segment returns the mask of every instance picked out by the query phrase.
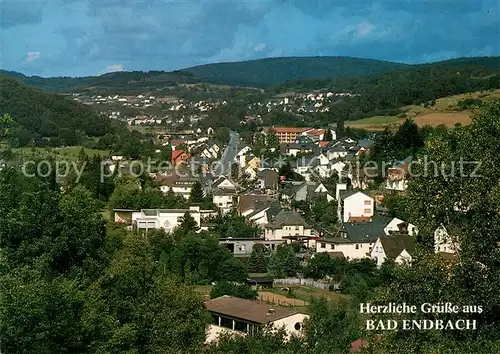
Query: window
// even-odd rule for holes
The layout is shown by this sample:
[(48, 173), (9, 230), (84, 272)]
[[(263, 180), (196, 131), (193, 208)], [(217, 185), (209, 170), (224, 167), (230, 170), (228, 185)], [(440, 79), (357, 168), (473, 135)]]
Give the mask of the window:
[(177, 223), (182, 223), (183, 219), (183, 217), (182, 216), (178, 216), (177, 219)]
[(369, 208), (365, 209), (364, 208), (364, 213), (367, 214), (371, 213), (371, 209), (367, 209)]
[(326, 248), (326, 243), (321, 243), (320, 247), (321, 245), (321, 248)]
[(335, 249), (335, 245), (333, 244), (331, 244), (330, 247), (332, 250)]
[(359, 249), (359, 245), (357, 243), (355, 246), (355, 249)]
[(295, 330), (299, 331), (300, 329), (301, 331), (301, 325), (298, 321), (297, 324), (296, 322), (294, 326)]
[(364, 203), (364, 205), (371, 205), (371, 201), (369, 200), (365, 200)]
[(299, 230), (299, 226), (295, 226), (295, 230)]

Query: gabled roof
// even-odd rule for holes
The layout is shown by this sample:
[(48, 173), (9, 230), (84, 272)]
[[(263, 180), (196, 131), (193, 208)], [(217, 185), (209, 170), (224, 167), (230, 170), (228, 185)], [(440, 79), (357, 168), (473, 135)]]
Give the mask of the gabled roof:
[(186, 152), (182, 150), (173, 150), (172, 153), (172, 161), (174, 161), (178, 159), (178, 158), (184, 154), (187, 154), (188, 156), (187, 152)]
[(279, 180), (279, 176), (277, 172), (271, 169), (266, 169), (268, 168), (261, 170), (257, 173), (257, 177), (266, 180), (275, 178)]
[(415, 237), (406, 235), (387, 235), (385, 236), (380, 236), (379, 238), (383, 248), (386, 256), (390, 259), (393, 259), (399, 256), (405, 249), (409, 254), (413, 253), (415, 247), (416, 241)]
[(214, 188), (212, 194), (215, 196), (222, 196), (235, 195), (236, 193), (236, 189), (234, 188)]
[(252, 209), (255, 210), (256, 206), (259, 202), (272, 200), (272, 197), (268, 195), (258, 194), (260, 195), (252, 194), (247, 194), (245, 195), (240, 195), (239, 197), (238, 210), (240, 213), (244, 213), (244, 212)]
[(282, 211), (277, 214), (275, 221), (266, 225), (266, 228), (276, 229), (280, 229), (284, 226), (302, 226), (309, 229), (309, 225), (306, 222), (300, 215), (300, 214), (294, 211)]
[(217, 180), (213, 182), (212, 186), (213, 188), (217, 188), (220, 184), (226, 180), (228, 180), (232, 185), (236, 186), (236, 184), (228, 178), (224, 176), (220, 176)]
[(385, 236), (384, 228), (394, 219), (392, 218), (378, 215), (374, 215), (371, 221), (361, 222), (343, 222), (343, 228), (347, 234), (347, 238), (354, 242), (375, 242), (379, 236)]
[(347, 150), (339, 143), (334, 144), (336, 145), (332, 145), (329, 149), (328, 147), (328, 151), (335, 152), (347, 152)]
[(317, 156), (309, 157), (304, 156), (302, 157), (297, 159), (296, 163), (297, 165), (297, 167), (314, 167), (320, 164), (319, 158)]
[(365, 193), (364, 193), (360, 190), (352, 189), (354, 190), (341, 191), (340, 194), (341, 199), (344, 200), (349, 197), (356, 194), (357, 193), (361, 193), (371, 198), (370, 196)]
[(224, 296), (210, 300), (205, 303), (206, 308), (210, 312), (228, 316), (237, 319), (241, 319), (258, 324), (264, 324), (288, 317), (298, 313), (297, 311), (290, 308), (285, 308), (279, 307), (265, 303), (256, 301), (238, 298), (225, 295)]
[(368, 139), (361, 139), (363, 140), (359, 140), (357, 144), (357, 147), (362, 148), (368, 149), (372, 147), (374, 142), (372, 140)]
[(281, 193), (291, 197), (292, 196), (304, 186), (308, 182), (302, 182), (299, 184), (295, 184), (287, 183), (281, 191)]

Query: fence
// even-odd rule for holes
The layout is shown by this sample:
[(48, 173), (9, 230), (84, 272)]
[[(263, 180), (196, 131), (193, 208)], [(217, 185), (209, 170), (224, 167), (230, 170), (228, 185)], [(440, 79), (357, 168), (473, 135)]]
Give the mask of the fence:
[(274, 285), (302, 285), (324, 290), (329, 290), (331, 284), (332, 285), (333, 285), (333, 289), (338, 289), (340, 284), (338, 283), (332, 283), (332, 284), (319, 282), (312, 279), (306, 278), (286, 278), (284, 279), (274, 279), (273, 284)]

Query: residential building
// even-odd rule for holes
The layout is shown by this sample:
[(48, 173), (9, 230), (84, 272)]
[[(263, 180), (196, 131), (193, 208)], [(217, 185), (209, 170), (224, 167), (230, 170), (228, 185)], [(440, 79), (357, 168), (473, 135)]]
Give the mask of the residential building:
[(143, 209), (140, 211), (132, 213), (132, 226), (134, 229), (143, 230), (158, 229), (162, 228), (169, 234), (175, 228), (181, 225), (184, 216), (186, 212), (192, 216), (198, 226), (200, 226), (201, 218), (200, 208), (198, 206), (194, 206), (187, 209)]
[(332, 144), (332, 145), (325, 148), (327, 155), (326, 155), (329, 160), (345, 158), (348, 154), (348, 150), (344, 148), (340, 142), (336, 142)]
[(387, 235), (385, 236), (380, 236), (375, 243), (371, 252), (371, 258), (374, 259), (379, 267), (388, 259), (392, 259), (398, 264), (402, 264), (413, 261), (412, 255), (414, 252), (416, 241), (415, 237), (407, 235)]
[(299, 213), (292, 211), (281, 211), (276, 215), (275, 220), (265, 226), (265, 236), (266, 240), (287, 240), (287, 242), (297, 241), (305, 244), (309, 247), (314, 247), (314, 240), (317, 238), (314, 231), (306, 222)]
[(409, 173), (409, 165), (411, 162), (412, 158), (411, 156), (392, 167), (387, 170), (387, 176), (385, 184), (385, 188), (391, 190), (399, 191), (403, 191), (407, 189), (408, 185)]
[(340, 197), (338, 200), (338, 218), (344, 222), (346, 222), (350, 220), (359, 219), (369, 220), (374, 214), (374, 199), (366, 194), (360, 191), (352, 190), (340, 192)]
[(297, 187), (292, 197), (296, 201), (303, 201), (310, 200), (321, 195), (327, 196), (326, 197), (329, 202), (335, 199), (332, 195), (322, 183), (310, 181), (306, 181)]
[(187, 165), (190, 155), (186, 152), (182, 150), (173, 150), (172, 153), (172, 165), (174, 166), (183, 165)]
[(348, 260), (364, 258), (370, 257), (375, 243), (379, 237), (395, 234), (400, 234), (412, 235), (408, 232), (408, 228), (414, 232), (415, 226), (396, 218), (375, 215), (367, 221), (347, 222), (343, 222), (340, 229), (340, 237), (320, 239), (316, 240), (316, 252), (342, 252)]
[(174, 194), (179, 195), (185, 198), (185, 199), (189, 199), (193, 185), (199, 180), (195, 178), (187, 176), (182, 176), (172, 172), (162, 174), (158, 174), (153, 178), (159, 185), (161, 191), (166, 194), (171, 190)]
[(262, 302), (238, 298), (226, 295), (208, 301), (204, 304), (212, 317), (213, 322), (209, 327), (207, 335), (206, 342), (216, 341), (219, 334), (224, 332), (233, 335), (244, 335), (258, 333), (259, 331), (284, 329), (288, 336), (301, 336), (303, 332), (303, 322), (310, 317), (291, 308), (279, 307)]
[(233, 255), (237, 257), (241, 257), (250, 256), (254, 245), (261, 244), (270, 251), (274, 250), (277, 246), (286, 242), (285, 240), (268, 240), (260, 239), (238, 238), (219, 238), (219, 244), (225, 246)]
[[(300, 134), (302, 135), (310, 138), (312, 141), (317, 142), (321, 141), (324, 137), (326, 131), (324, 130), (326, 129), (312, 129), (304, 131)], [(332, 137), (334, 133), (332, 131)]]
[(286, 127), (274, 127), (274, 126), (270, 128), (265, 126), (264, 131), (265, 133), (270, 132), (268, 131), (273, 130), (280, 143), (290, 143), (294, 142), (303, 132), (313, 129), (311, 128), (306, 128)]
[(257, 173), (257, 178), (259, 185), (260, 189), (267, 190), (277, 190), (280, 182), (278, 173), (276, 171), (269, 169), (265, 169), (260, 171)]
[(217, 188), (213, 190), (212, 196), (212, 200), (215, 206), (224, 214), (232, 210), (236, 206), (238, 201), (238, 197), (235, 189)]
[(277, 215), (281, 212), (281, 208), (279, 202), (275, 201), (261, 201), (255, 203), (255, 207), (253, 211), (245, 215), (246, 218), (260, 227), (263, 227), (268, 224), (274, 221)]
[(240, 194), (238, 200), (238, 204), (237, 209), (241, 216), (247, 216), (255, 211), (260, 209), (263, 203), (269, 204), (274, 201), (273, 196), (266, 194)]

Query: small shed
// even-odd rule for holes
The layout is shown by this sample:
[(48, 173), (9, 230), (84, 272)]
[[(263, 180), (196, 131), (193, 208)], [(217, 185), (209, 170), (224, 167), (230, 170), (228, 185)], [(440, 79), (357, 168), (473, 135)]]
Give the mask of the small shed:
[(272, 288), (273, 286), (274, 279), (271, 277), (252, 277), (246, 279), (246, 283), (250, 285), (255, 285), (264, 288)]

